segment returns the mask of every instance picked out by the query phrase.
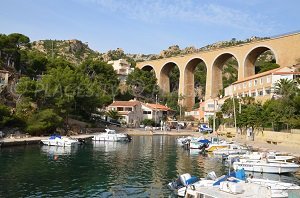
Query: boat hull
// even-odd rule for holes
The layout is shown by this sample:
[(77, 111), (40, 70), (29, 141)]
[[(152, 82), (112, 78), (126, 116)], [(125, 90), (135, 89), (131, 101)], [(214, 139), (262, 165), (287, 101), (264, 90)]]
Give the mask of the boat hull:
[(299, 166), (295, 164), (281, 164), (273, 163), (275, 164), (269, 163), (259, 163), (253, 164), (255, 163), (239, 162), (235, 162), (233, 163), (233, 167), (235, 170), (242, 169), (242, 168), (246, 171), (256, 172), (267, 173), (274, 173), (278, 174), (289, 173), (293, 173), (298, 171), (299, 170)]
[(110, 141), (115, 142), (124, 141), (128, 141), (128, 138), (126, 137), (122, 137), (110, 136), (106, 137), (98, 135), (95, 135), (93, 138), (94, 141)]
[(41, 140), (44, 145), (53, 146), (55, 146), (66, 147), (76, 146), (80, 143), (77, 141), (72, 141), (56, 140)]
[(219, 149), (227, 148), (229, 146), (227, 145), (209, 145), (209, 146), (206, 150), (206, 151), (211, 152), (212, 152)]

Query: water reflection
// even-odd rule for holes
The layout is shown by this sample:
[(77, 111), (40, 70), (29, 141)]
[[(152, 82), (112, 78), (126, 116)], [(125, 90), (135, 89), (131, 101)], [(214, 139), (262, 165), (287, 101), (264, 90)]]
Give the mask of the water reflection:
[(78, 148), (79, 147), (64, 147), (52, 146), (45, 145), (41, 146), (41, 149), (42, 153), (46, 154), (50, 156), (57, 155), (59, 156), (64, 155), (68, 155), (75, 154), (77, 152)]
[[(200, 177), (204, 177), (211, 171), (215, 171), (218, 176), (227, 173), (228, 169), (221, 163), (221, 159), (213, 156), (197, 154), (192, 154), (177, 145), (176, 138), (171, 136), (134, 136), (132, 142), (128, 143), (95, 141), (80, 147), (57, 147), (41, 146), (37, 145), (33, 146), (5, 148), (0, 150), (0, 197), (39, 197), (43, 196), (48, 197), (166, 197), (173, 196), (167, 187), (168, 182), (178, 177), (179, 174), (188, 173)], [(294, 181), (295, 184), (300, 181), (291, 175), (278, 178), (282, 181)], [(54, 156), (58, 156), (59, 161), (53, 160)]]
[(92, 142), (93, 146), (93, 149), (96, 151), (103, 151), (108, 153), (111, 152), (119, 150), (123, 148), (124, 148), (124, 144), (129, 144), (126, 142), (118, 142), (102, 141), (94, 141)]

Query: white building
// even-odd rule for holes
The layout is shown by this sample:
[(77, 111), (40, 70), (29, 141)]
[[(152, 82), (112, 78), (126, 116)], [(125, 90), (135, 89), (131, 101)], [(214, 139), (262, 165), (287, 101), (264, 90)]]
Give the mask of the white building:
[(225, 97), (227, 96), (244, 97), (248, 96), (253, 97), (258, 101), (262, 101), (263, 102), (274, 97), (274, 91), (275, 85), (280, 79), (284, 79), (293, 80), (300, 77), (300, 72), (296, 72), (296, 70), (297, 66), (293, 67), (283, 67), (275, 69), (254, 75), (237, 81), (225, 89)]
[(169, 113), (173, 111), (168, 107), (160, 104), (156, 104), (142, 103), (143, 117), (143, 119), (151, 119), (155, 121), (156, 123), (160, 123), (163, 118), (169, 115)]
[(107, 107), (107, 111), (112, 110), (118, 111), (121, 116), (122, 116), (120, 120), (122, 124), (123, 121), (124, 122), (128, 125), (126, 126), (134, 127), (138, 127), (143, 119), (143, 115), (142, 106), (140, 102), (135, 100), (131, 100), (129, 101), (115, 101)]
[(118, 75), (121, 82), (127, 81), (126, 80), (126, 79), (129, 73), (130, 74), (133, 70), (134, 69), (130, 67), (131, 65), (124, 59), (120, 59), (118, 60), (112, 61), (108, 61), (108, 64), (111, 64)]

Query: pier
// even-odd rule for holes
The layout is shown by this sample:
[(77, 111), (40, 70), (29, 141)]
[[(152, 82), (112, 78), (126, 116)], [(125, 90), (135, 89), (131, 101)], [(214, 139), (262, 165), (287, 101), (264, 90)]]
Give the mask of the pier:
[[(44, 137), (12, 137), (4, 138), (0, 140), (0, 147), (16, 146), (21, 145), (38, 144), (40, 144), (42, 139), (46, 139), (49, 137), (45, 136), (42, 136)], [(86, 135), (73, 135), (69, 137), (77, 139), (82, 139), (86, 141), (91, 140), (93, 136), (94, 135), (88, 134), (84, 134)]]

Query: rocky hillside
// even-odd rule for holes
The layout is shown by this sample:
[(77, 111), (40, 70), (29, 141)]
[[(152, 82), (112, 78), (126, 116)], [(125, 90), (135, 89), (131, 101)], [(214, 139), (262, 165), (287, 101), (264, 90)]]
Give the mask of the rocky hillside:
[(163, 50), (158, 54), (133, 54), (125, 53), (122, 48), (118, 48), (114, 50), (110, 50), (105, 53), (101, 53), (93, 50), (89, 48), (87, 44), (75, 39), (71, 40), (46, 40), (34, 41), (32, 44), (32, 49), (42, 52), (46, 54), (50, 57), (52, 56), (64, 58), (73, 63), (79, 64), (87, 58), (97, 59), (105, 61), (116, 60), (121, 58), (125, 59), (130, 62), (134, 66), (136, 62), (152, 60), (169, 57), (194, 53), (204, 51), (227, 47), (255, 41), (264, 39), (268, 39), (266, 38), (252, 37), (243, 41), (234, 39), (227, 41), (223, 41), (212, 44), (199, 48), (195, 48), (194, 46), (190, 46), (182, 49), (177, 45), (170, 46), (168, 49)]
[(87, 44), (81, 42), (81, 41), (75, 39), (73, 40), (46, 40), (34, 41), (32, 44), (32, 49), (35, 50), (45, 53), (48, 57), (59, 57), (64, 58), (71, 62), (75, 64), (79, 64), (84, 60), (88, 58), (100, 59), (101, 58), (101, 54), (89, 48)]

